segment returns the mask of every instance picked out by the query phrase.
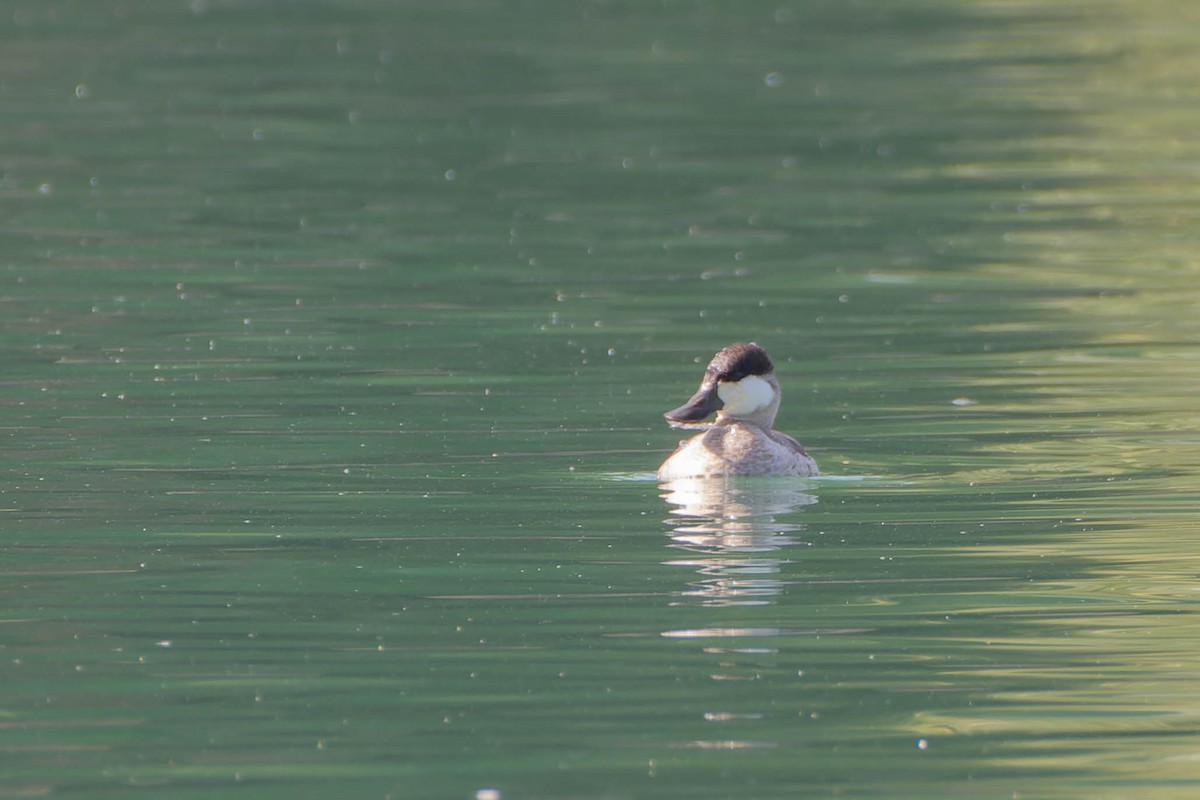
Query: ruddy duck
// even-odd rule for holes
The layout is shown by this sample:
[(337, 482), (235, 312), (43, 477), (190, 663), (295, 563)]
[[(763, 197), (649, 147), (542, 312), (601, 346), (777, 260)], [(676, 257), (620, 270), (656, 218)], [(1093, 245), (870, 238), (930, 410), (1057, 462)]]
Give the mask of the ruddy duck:
[[(662, 480), (692, 477), (732, 475), (775, 475), (812, 476), (820, 474), (816, 463), (794, 438), (771, 429), (781, 401), (780, 387), (775, 377), (772, 363), (765, 351), (755, 343), (737, 343), (726, 347), (716, 354), (707, 367), (698, 390), (686, 404), (663, 415), (675, 427), (704, 428), (703, 432), (683, 442), (660, 467), (656, 476)], [(706, 426), (698, 424), (715, 411), (716, 421)]]

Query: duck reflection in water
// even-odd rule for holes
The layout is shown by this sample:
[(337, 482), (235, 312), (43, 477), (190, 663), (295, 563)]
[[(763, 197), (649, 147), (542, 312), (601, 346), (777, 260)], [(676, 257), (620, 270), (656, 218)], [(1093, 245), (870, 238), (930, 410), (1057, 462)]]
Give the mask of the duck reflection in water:
[(792, 513), (804, 506), (816, 503), (818, 497), (804, 490), (805, 484), (791, 479), (710, 477), (677, 479), (661, 484), (663, 498), (672, 505), (671, 516), (666, 522), (674, 546), (693, 554), (688, 558), (668, 560), (667, 565), (688, 567), (697, 571), (701, 578), (680, 594), (687, 602), (699, 602), (705, 605), (759, 605), (771, 603), (787, 583), (779, 578), (781, 566), (789, 560), (772, 555), (784, 548), (806, 544), (794, 534), (805, 529), (801, 523), (777, 521), (776, 517)]

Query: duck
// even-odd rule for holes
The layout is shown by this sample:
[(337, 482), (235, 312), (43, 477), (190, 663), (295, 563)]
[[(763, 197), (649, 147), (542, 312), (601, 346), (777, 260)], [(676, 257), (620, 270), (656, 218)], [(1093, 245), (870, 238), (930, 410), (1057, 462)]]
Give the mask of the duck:
[[(723, 476), (815, 476), (820, 473), (816, 462), (796, 439), (772, 428), (781, 403), (781, 392), (771, 359), (762, 347), (751, 342), (732, 344), (717, 352), (706, 368), (698, 390), (685, 404), (663, 414), (672, 427), (704, 431), (681, 443), (657, 470), (657, 479), (665, 481), (688, 478)], [(715, 412), (715, 421), (705, 422)]]

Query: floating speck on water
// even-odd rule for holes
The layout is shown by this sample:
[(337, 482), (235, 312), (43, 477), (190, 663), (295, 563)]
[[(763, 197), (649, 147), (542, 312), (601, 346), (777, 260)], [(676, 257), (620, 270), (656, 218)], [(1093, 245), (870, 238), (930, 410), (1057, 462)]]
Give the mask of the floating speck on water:
[(454, 181), (456, 178), (456, 171), (453, 169), (449, 169), (444, 173), (444, 177), (446, 181)]
[(928, 748), (928, 744), (927, 740), (923, 739), (919, 739), (917, 742), (917, 748), (923, 751)]
[(970, 398), (964, 397), (958, 397), (951, 401), (952, 405), (959, 406), (969, 406), (977, 404), (977, 401)]
[(764, 82), (766, 86), (774, 88), (782, 83), (782, 76), (774, 72), (770, 72), (764, 78)]
[(501, 800), (502, 795), (499, 790), (491, 788), (478, 789), (475, 794), (475, 800)]

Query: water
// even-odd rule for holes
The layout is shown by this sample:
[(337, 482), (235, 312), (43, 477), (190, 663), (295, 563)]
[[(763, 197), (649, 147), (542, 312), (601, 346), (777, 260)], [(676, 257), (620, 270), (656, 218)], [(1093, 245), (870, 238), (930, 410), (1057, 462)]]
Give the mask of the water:
[[(0, 46), (0, 305), (3, 610), (0, 614), (0, 793), (7, 796), (525, 798), (603, 797), (1180, 798), (1200, 783), (1195, 530), (1200, 449), (1197, 289), (1196, 11), (1180, 3), (551, 3), (89, 2), (14, 5)], [(808, 445), (825, 472), (818, 480), (657, 485), (652, 472), (678, 438), (659, 416), (685, 399), (719, 346), (753, 338), (772, 352), (786, 395), (778, 425)]]

